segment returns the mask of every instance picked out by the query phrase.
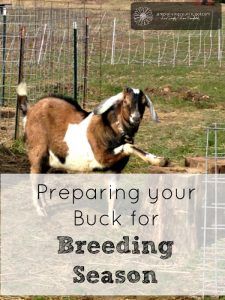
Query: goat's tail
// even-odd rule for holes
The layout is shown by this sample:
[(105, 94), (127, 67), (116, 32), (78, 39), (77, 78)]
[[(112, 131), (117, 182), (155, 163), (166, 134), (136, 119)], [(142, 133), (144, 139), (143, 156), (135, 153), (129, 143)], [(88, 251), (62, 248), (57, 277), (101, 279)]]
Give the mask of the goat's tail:
[(22, 112), (24, 117), (26, 116), (28, 109), (28, 105), (27, 88), (27, 84), (25, 82), (21, 82), (17, 87), (17, 92), (19, 108), (20, 108)]

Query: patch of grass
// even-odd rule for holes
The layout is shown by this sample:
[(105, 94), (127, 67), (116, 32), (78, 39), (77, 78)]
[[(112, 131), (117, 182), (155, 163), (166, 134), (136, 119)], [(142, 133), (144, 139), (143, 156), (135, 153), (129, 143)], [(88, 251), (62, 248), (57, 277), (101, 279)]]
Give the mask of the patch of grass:
[[(225, 75), (225, 67), (220, 68), (216, 65), (211, 65), (206, 68), (199, 66), (192, 67), (190, 68), (183, 66), (173, 68), (164, 66), (162, 67), (156, 67), (149, 65), (142, 66), (142, 65), (117, 65), (113, 66), (103, 66), (103, 70), (104, 82), (102, 90), (103, 94), (107, 93), (108, 95), (120, 91), (122, 86), (129, 86), (138, 87), (144, 90), (147, 88), (157, 88), (169, 85), (171, 86), (173, 90), (177, 90), (183, 87), (208, 95), (212, 104), (224, 103), (224, 86), (223, 79)], [(156, 98), (156, 101), (163, 103), (163, 98)], [(173, 99), (176, 101), (170, 103), (173, 107), (176, 102), (177, 104), (177, 99)], [(193, 106), (194, 104), (189, 102), (188, 105)], [(95, 86), (95, 81), (91, 83)], [(185, 105), (185, 101), (183, 101), (183, 105)], [(169, 103), (166, 103), (167, 106)]]
[(32, 299), (35, 300), (45, 300), (49, 298), (46, 296), (33, 296)]
[(25, 146), (23, 138), (20, 138), (12, 142), (12, 145), (10, 147), (10, 151), (11, 151), (15, 154), (19, 154), (24, 155), (26, 153)]

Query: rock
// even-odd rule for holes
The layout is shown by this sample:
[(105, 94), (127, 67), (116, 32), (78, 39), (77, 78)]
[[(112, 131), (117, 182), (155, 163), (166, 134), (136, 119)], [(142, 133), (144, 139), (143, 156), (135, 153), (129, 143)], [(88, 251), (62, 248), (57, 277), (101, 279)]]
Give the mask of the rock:
[(171, 86), (168, 85), (168, 86), (163, 87), (163, 93), (168, 94), (169, 92), (170, 94), (172, 90)]

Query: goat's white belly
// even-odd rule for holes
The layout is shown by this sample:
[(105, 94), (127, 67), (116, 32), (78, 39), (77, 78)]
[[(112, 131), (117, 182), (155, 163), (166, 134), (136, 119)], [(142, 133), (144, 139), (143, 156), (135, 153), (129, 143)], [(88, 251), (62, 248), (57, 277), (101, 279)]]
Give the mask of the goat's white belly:
[(87, 128), (91, 119), (92, 115), (91, 113), (88, 117), (78, 124), (70, 124), (65, 135), (64, 140), (68, 147), (68, 153), (65, 159), (65, 163), (60, 162), (56, 155), (50, 150), (49, 153), (50, 154), (49, 161), (51, 167), (58, 168), (62, 168), (74, 171), (91, 171), (97, 168), (102, 170), (103, 167), (95, 158), (92, 150), (87, 138)]

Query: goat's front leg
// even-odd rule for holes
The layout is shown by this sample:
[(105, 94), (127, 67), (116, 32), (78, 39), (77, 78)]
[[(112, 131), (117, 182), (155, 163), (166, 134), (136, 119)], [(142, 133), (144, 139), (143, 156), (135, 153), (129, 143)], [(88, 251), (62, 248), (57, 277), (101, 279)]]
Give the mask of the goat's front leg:
[(119, 175), (117, 174), (111, 174), (110, 177), (106, 177), (106, 181), (108, 186), (111, 186), (111, 193), (110, 197), (108, 194), (108, 200), (107, 198), (108, 206), (108, 216), (109, 214), (111, 224), (115, 225), (113, 226), (118, 228), (117, 223), (113, 224), (113, 212), (115, 216), (117, 215), (116, 212), (115, 202), (116, 198), (116, 190), (119, 180)]
[(164, 166), (168, 164), (168, 160), (163, 157), (158, 157), (150, 153), (148, 153), (142, 150), (131, 144), (127, 143), (125, 144), (120, 146), (114, 149), (114, 154), (117, 155), (120, 153), (123, 153), (128, 156), (132, 154), (133, 154), (139, 157), (143, 160), (157, 166)]

